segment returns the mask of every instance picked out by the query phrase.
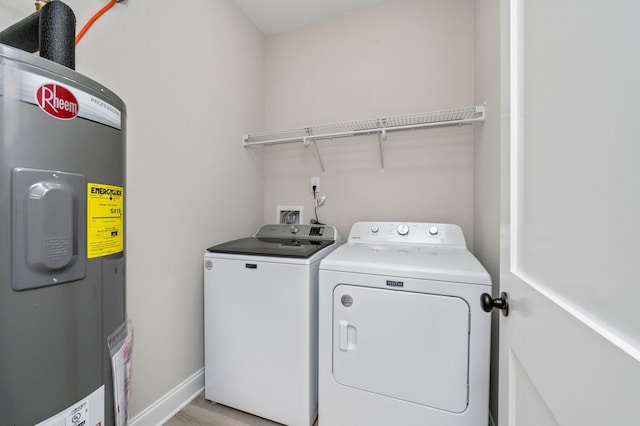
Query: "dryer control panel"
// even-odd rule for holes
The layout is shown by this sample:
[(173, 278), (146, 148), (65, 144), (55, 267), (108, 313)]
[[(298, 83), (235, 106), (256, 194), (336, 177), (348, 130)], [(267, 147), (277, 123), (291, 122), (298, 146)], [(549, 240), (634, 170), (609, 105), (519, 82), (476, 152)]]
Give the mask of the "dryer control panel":
[(350, 243), (356, 243), (373, 244), (378, 243), (391, 244), (395, 243), (404, 244), (433, 245), (440, 246), (466, 248), (466, 244), (462, 230), (458, 225), (441, 223), (396, 222), (357, 222), (352, 226), (348, 241)]

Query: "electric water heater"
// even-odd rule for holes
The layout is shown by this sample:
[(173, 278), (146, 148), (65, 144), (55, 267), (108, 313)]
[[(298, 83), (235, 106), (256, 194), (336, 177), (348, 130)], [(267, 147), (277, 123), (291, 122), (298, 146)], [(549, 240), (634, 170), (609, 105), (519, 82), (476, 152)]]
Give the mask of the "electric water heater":
[(128, 380), (119, 373), (113, 376), (117, 358), (110, 349), (109, 340), (126, 324), (125, 297), (124, 199), (125, 195), (125, 106), (122, 100), (107, 88), (67, 67), (21, 50), (0, 44), (0, 425), (76, 425), (93, 426), (114, 425), (124, 407), (118, 404), (119, 380)]

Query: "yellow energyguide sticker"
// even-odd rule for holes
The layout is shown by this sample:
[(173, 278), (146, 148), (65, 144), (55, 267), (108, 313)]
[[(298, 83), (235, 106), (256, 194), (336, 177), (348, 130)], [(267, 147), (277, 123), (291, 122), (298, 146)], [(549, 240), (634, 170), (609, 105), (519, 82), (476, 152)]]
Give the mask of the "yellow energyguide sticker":
[(94, 183), (88, 183), (87, 188), (87, 258), (94, 258), (118, 253), (124, 251), (124, 191), (123, 187)]

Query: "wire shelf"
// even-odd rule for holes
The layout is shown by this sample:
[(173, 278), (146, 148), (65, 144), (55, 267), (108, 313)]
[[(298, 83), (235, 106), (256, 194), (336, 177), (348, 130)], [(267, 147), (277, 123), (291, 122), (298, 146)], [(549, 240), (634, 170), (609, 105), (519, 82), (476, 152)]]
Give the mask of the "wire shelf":
[(476, 106), (475, 107), (463, 108), (434, 112), (358, 121), (274, 131), (249, 134), (243, 135), (243, 142), (244, 146), (257, 145), (268, 145), (284, 143), (302, 142), (308, 145), (310, 141), (379, 133), (430, 127), (461, 125), (485, 120), (485, 106)]
[(307, 147), (313, 146), (321, 166), (323, 173), (326, 173), (319, 151), (315, 142), (321, 140), (375, 134), (379, 134), (381, 170), (384, 171), (384, 161), (382, 147), (382, 142), (386, 140), (388, 132), (418, 129), (425, 128), (464, 125), (485, 120), (485, 106), (480, 106), (470, 107), (433, 112), (357, 121), (284, 130), (247, 134), (243, 136), (243, 146), (264, 145), (273, 145), (277, 144), (301, 142)]

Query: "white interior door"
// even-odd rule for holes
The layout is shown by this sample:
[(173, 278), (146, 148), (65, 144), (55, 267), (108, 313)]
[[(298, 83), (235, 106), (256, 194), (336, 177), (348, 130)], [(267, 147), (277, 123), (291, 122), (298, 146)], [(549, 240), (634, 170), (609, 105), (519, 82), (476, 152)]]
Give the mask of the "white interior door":
[(640, 24), (640, 3), (636, 0), (597, 1), (593, 0), (508, 0), (510, 31), (510, 115), (510, 135), (505, 135), (503, 163), (501, 290), (510, 294), (511, 315), (501, 318), (500, 389), (499, 424), (512, 426), (569, 425), (640, 425)]

